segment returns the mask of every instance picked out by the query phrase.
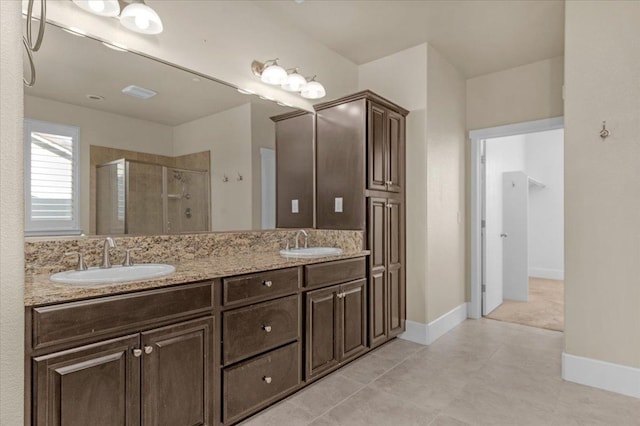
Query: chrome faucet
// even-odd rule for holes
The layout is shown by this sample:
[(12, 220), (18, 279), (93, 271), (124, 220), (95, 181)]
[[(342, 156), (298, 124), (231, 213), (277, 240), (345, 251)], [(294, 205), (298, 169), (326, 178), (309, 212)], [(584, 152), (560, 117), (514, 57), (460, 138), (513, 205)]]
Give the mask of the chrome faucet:
[(111, 268), (111, 263), (109, 257), (109, 248), (116, 248), (116, 244), (114, 241), (111, 237), (106, 237), (104, 241), (103, 252), (102, 265), (101, 263), (100, 268)]
[(305, 238), (305, 242), (304, 247), (307, 248), (308, 248), (308, 239), (309, 235), (308, 234), (305, 230), (301, 229), (298, 231), (297, 232), (295, 238), (295, 248), (298, 249), (299, 247), (299, 238), (300, 234), (303, 234)]

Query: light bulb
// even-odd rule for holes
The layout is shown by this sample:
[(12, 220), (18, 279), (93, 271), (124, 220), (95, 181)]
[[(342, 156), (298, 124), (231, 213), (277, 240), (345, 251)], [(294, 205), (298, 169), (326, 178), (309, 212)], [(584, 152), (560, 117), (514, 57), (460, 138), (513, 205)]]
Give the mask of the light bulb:
[(301, 92), (301, 96), (308, 99), (318, 99), (323, 97), (327, 94), (324, 87), (321, 83), (312, 80), (303, 88)]
[(275, 85), (281, 85), (286, 81), (287, 77), (287, 73), (285, 69), (281, 67), (274, 60), (274, 63), (264, 68), (261, 75), (261, 81), (268, 84)]
[(295, 71), (288, 75), (286, 82), (282, 84), (282, 88), (287, 91), (295, 92), (299, 92), (304, 88), (307, 83), (306, 79), (296, 71)]
[(101, 0), (89, 0), (88, 3), (89, 8), (93, 11), (97, 13), (101, 13), (105, 10), (105, 5), (103, 1)]
[(135, 23), (137, 27), (144, 30), (148, 29), (150, 22), (148, 18), (145, 16), (139, 15), (135, 17)]

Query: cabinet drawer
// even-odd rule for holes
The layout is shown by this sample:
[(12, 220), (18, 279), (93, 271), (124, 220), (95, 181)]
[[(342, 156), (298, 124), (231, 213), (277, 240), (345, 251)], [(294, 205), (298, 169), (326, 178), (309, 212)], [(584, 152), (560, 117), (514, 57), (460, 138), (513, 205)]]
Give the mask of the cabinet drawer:
[(223, 359), (225, 366), (229, 364), (289, 342), (299, 337), (299, 295), (294, 295), (288, 297), (226, 312), (223, 313)]
[(249, 303), (289, 293), (298, 290), (300, 283), (300, 268), (289, 268), (265, 272), (257, 274), (246, 275), (223, 279), (223, 303), (226, 307), (243, 303)]
[(138, 330), (148, 324), (211, 312), (213, 308), (212, 282), (201, 283), (121, 295), (35, 308), (33, 310), (33, 348), (37, 349), (62, 343), (80, 341), (95, 336), (99, 336), (132, 330)]
[(300, 384), (299, 343), (294, 343), (232, 367), (226, 368), (223, 373), (223, 417), (225, 423), (230, 423), (275, 400)]
[(340, 283), (354, 280), (366, 277), (366, 262), (364, 257), (360, 258), (348, 259), (311, 265), (305, 266), (305, 287), (316, 287)]

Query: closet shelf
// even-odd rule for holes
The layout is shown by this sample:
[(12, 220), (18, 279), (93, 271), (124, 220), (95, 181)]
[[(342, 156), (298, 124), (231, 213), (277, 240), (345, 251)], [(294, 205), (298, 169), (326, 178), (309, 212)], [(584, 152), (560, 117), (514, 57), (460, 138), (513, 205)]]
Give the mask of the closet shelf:
[(546, 185), (540, 181), (529, 176), (527, 177), (528, 181), (529, 187), (544, 188), (546, 187)]

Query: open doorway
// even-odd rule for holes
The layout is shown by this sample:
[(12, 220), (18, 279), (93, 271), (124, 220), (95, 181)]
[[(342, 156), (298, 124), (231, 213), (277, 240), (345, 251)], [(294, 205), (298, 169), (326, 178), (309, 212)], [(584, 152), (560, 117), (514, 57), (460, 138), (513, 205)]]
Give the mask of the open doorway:
[(471, 132), (472, 154), (472, 293), (470, 316), (477, 318), (481, 316), (516, 323), (562, 331), (564, 324), (564, 244), (563, 124), (561, 118), (557, 118), (475, 131)]

